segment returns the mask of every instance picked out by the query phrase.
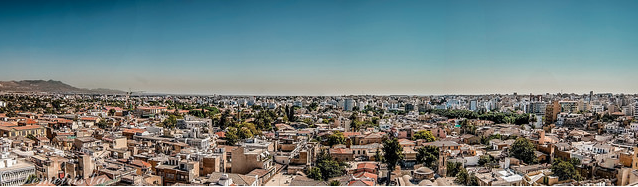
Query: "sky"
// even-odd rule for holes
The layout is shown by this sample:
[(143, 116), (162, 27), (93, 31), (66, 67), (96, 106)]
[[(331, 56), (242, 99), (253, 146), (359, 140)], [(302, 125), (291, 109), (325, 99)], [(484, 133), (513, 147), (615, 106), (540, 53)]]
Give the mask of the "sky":
[(0, 0), (0, 80), (59, 80), (79, 88), (105, 88), (162, 93), (203, 94), (290, 95), (399, 94), (412, 95), (514, 93), (522, 94), (611, 92), (616, 93), (638, 93), (638, 10), (638, 1), (538, 0), (469, 1), (453, 0), (294, 0), (231, 0), (131, 1), (103, 0), (57, 1)]

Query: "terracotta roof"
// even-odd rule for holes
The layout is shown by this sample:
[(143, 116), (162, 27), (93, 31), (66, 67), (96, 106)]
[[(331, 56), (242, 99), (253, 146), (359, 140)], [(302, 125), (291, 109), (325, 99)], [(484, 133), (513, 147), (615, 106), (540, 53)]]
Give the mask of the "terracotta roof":
[(361, 135), (361, 132), (343, 132), (344, 137), (348, 137), (353, 136)]
[(0, 126), (5, 126), (9, 127), (13, 126), (17, 126), (18, 124), (14, 122), (8, 122), (0, 121)]
[(357, 169), (367, 168), (368, 169), (375, 169), (377, 168), (377, 164), (372, 162), (368, 162), (364, 163), (361, 163), (357, 164)]
[(79, 119), (82, 119), (80, 120), (89, 121), (95, 121), (98, 119), (95, 117), (83, 117)]
[(18, 122), (19, 123), (23, 123), (29, 125), (37, 124), (38, 122), (32, 119), (28, 118), (26, 120)]
[(267, 174), (268, 172), (268, 170), (262, 169), (255, 169), (253, 170), (246, 175), (256, 175), (260, 177), (261, 177)]
[(351, 182), (347, 185), (350, 186), (374, 186), (374, 182), (373, 181), (363, 180), (359, 179), (361, 180), (357, 180), (349, 181)]
[(367, 178), (365, 177), (372, 179), (374, 179), (374, 181), (377, 181), (378, 175), (368, 172), (364, 172), (366, 171), (362, 172), (356, 173), (355, 172), (354, 177), (359, 178)]
[(10, 130), (14, 129), (19, 131), (24, 130), (29, 130), (34, 129), (43, 128), (42, 126), (38, 125), (28, 125), (24, 126), (18, 126), (8, 127), (4, 126), (0, 127), (0, 129), (8, 131), (12, 131)]
[(218, 137), (223, 138), (225, 137), (225, 132), (217, 132), (215, 133)]
[(130, 128), (132, 129), (126, 129), (121, 132), (124, 133), (131, 133), (133, 134), (146, 132), (146, 130), (144, 129), (134, 128)]
[(338, 148), (336, 149), (330, 149), (330, 154), (352, 154), (352, 151), (350, 149), (346, 148)]
[(132, 160), (130, 164), (141, 167), (150, 168), (151, 166), (151, 164), (147, 162), (140, 160)]

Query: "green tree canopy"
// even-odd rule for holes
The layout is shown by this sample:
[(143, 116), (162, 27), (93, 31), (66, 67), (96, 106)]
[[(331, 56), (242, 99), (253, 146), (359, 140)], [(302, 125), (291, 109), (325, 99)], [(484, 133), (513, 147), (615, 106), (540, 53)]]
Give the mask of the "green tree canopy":
[(329, 135), (327, 139), (328, 145), (331, 146), (339, 144), (344, 144), (346, 143), (346, 139), (342, 132), (338, 131), (334, 131), (333, 134)]
[(478, 162), (479, 166), (483, 166), (493, 168), (497, 166), (498, 166), (498, 162), (493, 156), (489, 155), (481, 155)]
[(460, 184), (464, 186), (478, 186), (478, 180), (472, 172), (472, 174), (468, 174), (467, 170), (464, 168), (462, 168), (458, 173), (456, 176), (456, 178), (454, 181), (455, 183)]
[(226, 130), (225, 134), (225, 138), (224, 138), (227, 142), (228, 145), (235, 145), (240, 139), (237, 128), (233, 127), (228, 127)]
[(447, 164), (446, 168), (447, 170), (446, 175), (449, 176), (456, 176), (460, 171), (464, 169), (463, 163), (451, 161), (448, 161)]
[(425, 166), (435, 171), (438, 169), (437, 161), (438, 161), (439, 152), (439, 148), (435, 146), (429, 145), (427, 146), (421, 147), (417, 149), (417, 155), (416, 160), (417, 158), (417, 163), (421, 163)]
[[(389, 179), (392, 172), (400, 161), (404, 158), (402, 153), (403, 149), (398, 140), (396, 137), (392, 137), (383, 141), (384, 161), (384, 162), (387, 166), (388, 171), (388, 179)], [(387, 185), (390, 185), (391, 180), (387, 180)]]
[(308, 177), (313, 179), (316, 180), (323, 180), (323, 175), (322, 177), (321, 169), (317, 167), (314, 167), (308, 171), (308, 175), (307, 175)]
[(518, 138), (517, 138), (515, 142), (511, 145), (509, 151), (509, 155), (522, 161), (529, 164), (537, 163), (537, 159), (534, 153), (535, 152), (535, 148), (533, 144), (527, 139), (522, 137)]
[(580, 174), (573, 165), (581, 161), (576, 160), (564, 161), (560, 158), (556, 158), (552, 164), (551, 170), (554, 176), (560, 177), (559, 178), (559, 180), (566, 180), (573, 179), (579, 181), (583, 178), (581, 176)]
[[(318, 168), (320, 172), (320, 175), (324, 181), (327, 181), (328, 179), (336, 177), (341, 176), (345, 173), (345, 168), (346, 164), (338, 161), (336, 160), (328, 153), (324, 150), (322, 150), (319, 154), (319, 155), (316, 161), (316, 168)], [(319, 176), (316, 174), (314, 174), (314, 178), (315, 177)], [(311, 173), (317, 171), (310, 171)]]
[(422, 139), (426, 141), (427, 142), (431, 142), (436, 141), (436, 137), (429, 131), (425, 130), (421, 130), (414, 134), (412, 138), (414, 140)]
[(332, 186), (340, 186), (341, 185), (339, 181), (337, 180), (332, 180), (329, 185)]

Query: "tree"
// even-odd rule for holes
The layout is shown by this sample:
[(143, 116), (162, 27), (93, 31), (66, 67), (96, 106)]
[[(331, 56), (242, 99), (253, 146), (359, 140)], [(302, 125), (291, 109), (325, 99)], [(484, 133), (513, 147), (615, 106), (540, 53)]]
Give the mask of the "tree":
[(289, 121), (293, 122), (296, 121), (296, 117), (294, 115), (295, 111), (295, 107), (292, 107), (286, 106), (285, 109), (286, 116), (285, 116), (288, 120)]
[(465, 184), (467, 183), (469, 178), (469, 174), (467, 172), (465, 168), (463, 168), (455, 175), (456, 179), (454, 181), (455, 183), (463, 185), (467, 185)]
[(314, 111), (317, 110), (318, 106), (318, 103), (314, 102), (313, 102), (306, 108), (310, 111)]
[(375, 161), (379, 162), (383, 162), (384, 159), (382, 155), (381, 156), (381, 152), (379, 148), (377, 146), (377, 149), (375, 155)]
[(97, 123), (97, 126), (102, 129), (104, 129), (108, 128), (109, 125), (108, 124), (105, 120), (99, 120), (101, 121)]
[(316, 162), (316, 168), (320, 169), (321, 176), (324, 181), (327, 181), (328, 179), (336, 177), (341, 176), (344, 174), (346, 164), (338, 161), (336, 160), (328, 153), (324, 150), (322, 150), (319, 154), (319, 155)]
[(247, 128), (245, 127), (243, 127), (239, 129), (238, 134), (239, 138), (242, 139), (248, 139), (253, 137), (253, 133)]
[(357, 132), (355, 131), (359, 131), (363, 125), (363, 122), (355, 119), (355, 120), (352, 121), (350, 125), (351, 126), (351, 130)]
[(446, 166), (447, 171), (446, 175), (449, 176), (456, 176), (463, 168), (464, 170), (463, 163), (458, 162), (448, 161), (447, 164), (447, 168)]
[(403, 159), (402, 149), (403, 150), (402, 146), (399, 143), (398, 139), (396, 137), (392, 137), (383, 141), (384, 159), (384, 163), (387, 165), (388, 175), (387, 185), (389, 186), (391, 181), (390, 179), (391, 175), (399, 161)]
[(498, 162), (493, 156), (489, 155), (481, 155), (478, 162), (479, 166), (483, 166), (492, 168), (498, 165)]
[(321, 174), (321, 169), (317, 167), (312, 167), (314, 168), (310, 169), (308, 173), (308, 177), (313, 179), (316, 180), (323, 180), (322, 173)]
[(233, 127), (228, 127), (226, 130), (225, 135), (225, 139), (227, 142), (227, 144), (232, 146), (236, 144), (239, 141), (240, 137), (239, 137), (237, 128)]
[(352, 109), (352, 111), (358, 111), (361, 109), (357, 106), (354, 106)]
[(338, 131), (334, 131), (333, 134), (329, 135), (327, 139), (328, 139), (328, 145), (331, 146), (339, 144), (344, 144), (346, 143), (346, 139), (343, 134), (342, 132)]
[(162, 120), (161, 126), (165, 128), (172, 129), (176, 127), (177, 119), (182, 117), (173, 114), (169, 114), (169, 117), (163, 121)]
[(560, 178), (558, 179), (561, 180), (567, 180), (572, 179), (580, 181), (582, 177), (581, 176), (574, 166), (574, 163), (580, 162), (577, 158), (572, 164), (572, 160), (568, 161), (563, 161), (562, 159), (558, 158), (552, 164), (551, 170), (553, 174), (554, 175)]
[(518, 138), (517, 138), (515, 142), (511, 145), (509, 151), (509, 155), (522, 161), (529, 164), (537, 163), (537, 159), (534, 153), (535, 151), (534, 145), (527, 139), (522, 137)]
[(416, 160), (417, 158), (417, 163), (423, 163), (423, 165), (435, 171), (439, 168), (437, 164), (439, 152), (439, 148), (435, 146), (430, 145), (428, 146), (421, 147), (417, 149), (417, 155)]
[(435, 136), (429, 131), (425, 130), (421, 130), (414, 134), (412, 139), (415, 140), (422, 139), (426, 141), (427, 142), (432, 142), (436, 140)]
[(469, 174), (465, 168), (462, 168), (456, 176), (456, 178), (454, 181), (455, 183), (460, 184), (464, 186), (479, 186), (478, 181), (478, 180), (474, 174), (475, 173)]
[(332, 186), (340, 186), (341, 185), (339, 181), (337, 180), (332, 180), (329, 185)]

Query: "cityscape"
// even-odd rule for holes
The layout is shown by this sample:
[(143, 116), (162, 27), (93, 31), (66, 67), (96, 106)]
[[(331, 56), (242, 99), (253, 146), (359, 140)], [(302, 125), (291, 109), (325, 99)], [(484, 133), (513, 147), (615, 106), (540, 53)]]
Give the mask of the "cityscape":
[(596, 1), (584, 0), (540, 1), (462, 0), (439, 1), (431, 0), (327, 0), (315, 1), (269, 0), (191, 0), (187, 1), (151, 0), (55, 0), (0, 0), (0, 186), (638, 186), (638, 62), (638, 1), (624, 0)]

